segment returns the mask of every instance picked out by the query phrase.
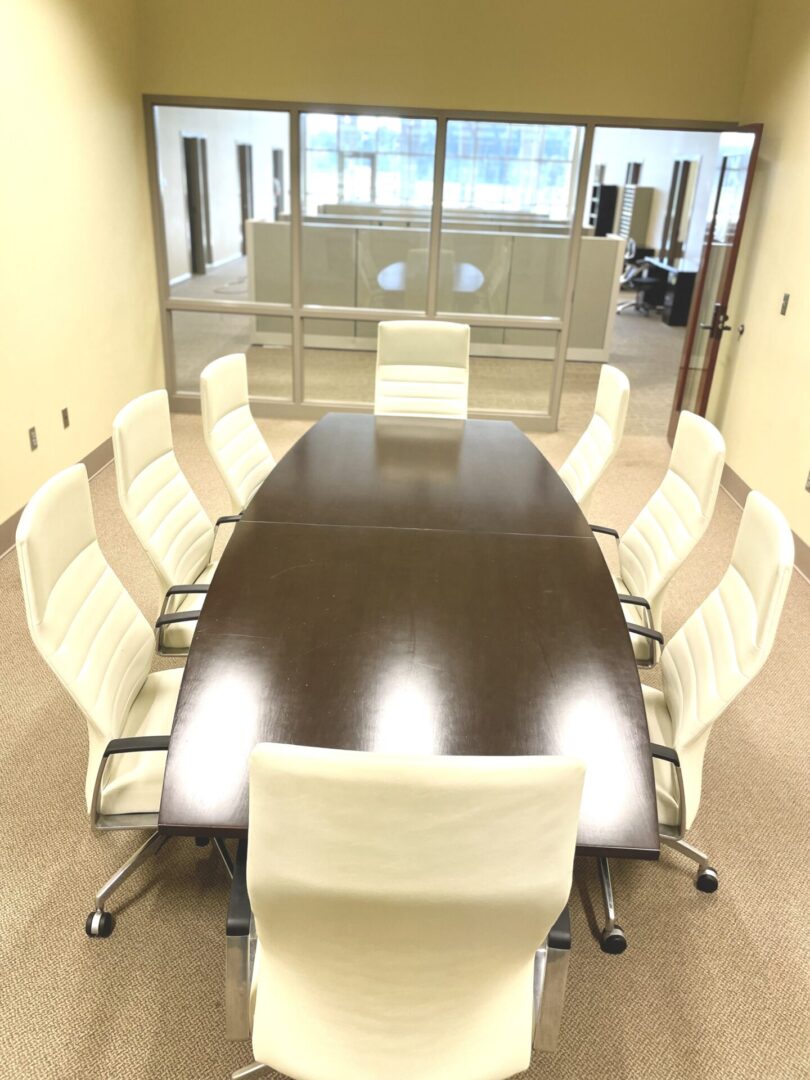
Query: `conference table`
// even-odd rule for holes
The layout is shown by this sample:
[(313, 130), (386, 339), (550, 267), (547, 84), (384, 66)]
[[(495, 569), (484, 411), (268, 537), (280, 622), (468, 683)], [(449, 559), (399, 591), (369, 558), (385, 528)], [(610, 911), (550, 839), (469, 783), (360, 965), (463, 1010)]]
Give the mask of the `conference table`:
[(235, 526), (210, 586), (185, 667), (167, 760), (158, 829), (167, 834), (245, 838), (248, 826), (248, 758), (255, 744), (266, 741), (384, 753), (501, 755), (558, 754), (577, 756), (587, 764), (576, 851), (584, 855), (655, 859), (659, 852), (654, 782), (643, 700), (630, 638), (608, 567), (588, 523), (551, 465), (519, 429), (507, 421), (415, 419), (332, 412), (316, 423), (276, 465)]

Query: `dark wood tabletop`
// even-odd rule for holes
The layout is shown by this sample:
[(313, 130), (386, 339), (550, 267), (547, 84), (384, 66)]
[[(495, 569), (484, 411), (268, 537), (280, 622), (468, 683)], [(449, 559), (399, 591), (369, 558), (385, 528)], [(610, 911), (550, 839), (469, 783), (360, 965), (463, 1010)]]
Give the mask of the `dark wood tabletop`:
[(278, 464), (233, 532), (210, 588), (186, 666), (166, 769), (159, 827), (167, 833), (244, 836), (247, 826), (247, 766), (250, 750), (262, 740), (347, 749), (422, 754), (571, 754), (587, 762), (578, 841), (579, 853), (655, 858), (658, 853), (655, 795), (644, 708), (632, 649), (607, 565), (578, 508), (545, 459), (512, 424), (493, 421), (394, 421), (334, 413), (318, 423)]
[(331, 413), (314, 425), (278, 464), (244, 513), (244, 521), (303, 523), (344, 526), (368, 526), (591, 537), (591, 529), (555, 469), (512, 422), (477, 420), (432, 420)]

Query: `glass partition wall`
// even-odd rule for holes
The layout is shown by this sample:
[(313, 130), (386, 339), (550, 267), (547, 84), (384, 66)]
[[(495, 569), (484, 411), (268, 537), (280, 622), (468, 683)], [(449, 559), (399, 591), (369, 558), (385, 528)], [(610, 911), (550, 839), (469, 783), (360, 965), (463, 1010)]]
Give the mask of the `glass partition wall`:
[[(368, 410), (373, 402), (377, 325), (384, 318), (437, 318), (471, 324), (470, 416), (507, 416), (550, 431), (556, 426), (564, 359), (570, 343), (575, 279), (587, 231), (582, 225), (591, 129), (583, 124), (469, 117), (440, 113), (293, 107), (218, 107), (156, 100), (147, 102), (169, 388), (177, 407), (195, 407), (200, 369), (214, 357), (239, 350), (247, 355), (251, 397), (271, 412), (315, 416), (329, 408)], [(584, 246), (583, 264), (594, 259)]]

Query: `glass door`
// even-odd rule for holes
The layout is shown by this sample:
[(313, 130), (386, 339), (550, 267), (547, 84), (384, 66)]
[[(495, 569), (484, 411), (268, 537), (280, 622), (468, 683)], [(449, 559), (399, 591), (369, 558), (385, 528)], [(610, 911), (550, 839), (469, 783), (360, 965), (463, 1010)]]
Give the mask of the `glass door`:
[(710, 207), (702, 253), (672, 408), (668, 434), (671, 443), (682, 408), (705, 416), (719, 349), (725, 334), (734, 329), (728, 318), (728, 304), (763, 125), (750, 125), (733, 132), (724, 132), (720, 138), (717, 176)]
[(470, 408), (474, 413), (548, 416), (550, 429), (556, 428), (563, 365), (566, 353), (575, 268), (579, 250), (582, 210), (576, 211), (582, 172), (585, 128), (576, 125), (449, 119), (446, 126), (446, 149), (442, 190), (436, 302), (436, 317), (467, 320), (471, 328), (470, 369)]

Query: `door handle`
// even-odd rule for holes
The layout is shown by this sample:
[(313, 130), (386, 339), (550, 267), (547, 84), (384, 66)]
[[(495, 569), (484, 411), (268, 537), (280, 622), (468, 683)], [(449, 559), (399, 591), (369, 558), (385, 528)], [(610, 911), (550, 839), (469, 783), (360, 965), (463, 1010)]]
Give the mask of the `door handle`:
[(717, 326), (713, 323), (700, 323), (699, 327), (706, 330), (713, 331), (717, 333), (722, 332), (730, 331), (734, 328), (727, 322), (722, 325)]
[(727, 313), (724, 307), (721, 303), (716, 303), (713, 310), (712, 321), (709, 323), (699, 323), (699, 327), (709, 331), (711, 337), (719, 339), (722, 333), (733, 329), (731, 325), (727, 322)]

